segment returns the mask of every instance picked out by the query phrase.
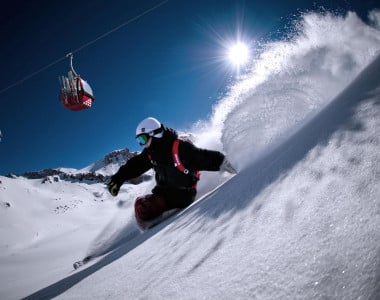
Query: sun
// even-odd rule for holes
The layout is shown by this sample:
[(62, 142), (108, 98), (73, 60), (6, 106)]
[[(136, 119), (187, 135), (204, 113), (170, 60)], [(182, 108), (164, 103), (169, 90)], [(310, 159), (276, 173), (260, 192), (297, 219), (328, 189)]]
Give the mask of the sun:
[(237, 43), (229, 47), (228, 52), (228, 58), (229, 60), (234, 66), (239, 67), (244, 65), (248, 62), (249, 58), (249, 48), (245, 43), (241, 42), (237, 42)]

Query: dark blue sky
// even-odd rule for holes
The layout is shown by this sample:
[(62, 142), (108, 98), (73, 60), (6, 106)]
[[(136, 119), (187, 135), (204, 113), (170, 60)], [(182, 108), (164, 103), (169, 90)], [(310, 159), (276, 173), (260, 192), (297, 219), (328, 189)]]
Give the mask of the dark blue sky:
[[(135, 127), (140, 120), (148, 116), (154, 116), (171, 127), (186, 129), (198, 120), (206, 119), (212, 112), (212, 106), (225, 91), (234, 74), (234, 69), (221, 59), (225, 51), (219, 41), (234, 40), (238, 31), (252, 45), (281, 37), (290, 23), (300, 11), (326, 9), (343, 13), (349, 10), (356, 11), (361, 17), (365, 17), (369, 9), (376, 7), (375, 1), (282, 1), (170, 0), (152, 12), (89, 45), (85, 45), (161, 2), (160, 0), (88, 1), (20, 1), (16, 0), (4, 5), (0, 13), (0, 54), (2, 70), (0, 76), (0, 127), (4, 136), (0, 146), (0, 174), (17, 173), (53, 167), (65, 167), (82, 168), (99, 159), (110, 151), (127, 147), (132, 150), (141, 150), (134, 139)], [(59, 87), (58, 76), (66, 74), (69, 69), (69, 59), (58, 60), (74, 50), (74, 68), (93, 88), (96, 100), (92, 109), (75, 112), (67, 110), (58, 100)], [(36, 72), (38, 73), (22, 82), (18, 81)]]

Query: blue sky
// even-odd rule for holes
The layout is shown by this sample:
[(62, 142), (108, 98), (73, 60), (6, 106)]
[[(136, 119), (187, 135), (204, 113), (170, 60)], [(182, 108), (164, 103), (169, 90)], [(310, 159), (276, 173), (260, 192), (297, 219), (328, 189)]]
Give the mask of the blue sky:
[[(376, 7), (375, 1), (282, 1), (170, 0), (152, 12), (89, 45), (85, 45), (161, 2), (160, 0), (108, 1), (103, 0), (85, 1), (69, 1), (13, 1), (0, 11), (0, 57), (3, 65), (0, 74), (0, 126), (3, 136), (0, 146), (0, 175), (58, 167), (81, 168), (96, 161), (111, 151), (127, 147), (133, 151), (141, 149), (134, 140), (135, 127), (140, 120), (148, 116), (154, 116), (171, 127), (183, 129), (188, 128), (198, 120), (204, 120), (212, 113), (212, 107), (227, 89), (228, 85), (235, 77), (235, 70), (222, 58), (226, 51), (221, 41), (236, 40), (237, 32), (252, 45), (283, 37), (290, 23), (300, 11), (326, 9), (333, 9), (341, 14), (351, 9), (364, 18), (369, 9)], [(75, 112), (67, 110), (58, 100), (59, 87), (58, 76), (66, 74), (69, 69), (69, 59), (52, 64), (67, 54), (81, 48), (74, 55), (74, 68), (92, 86), (96, 99), (92, 109)], [(38, 72), (23, 82), (19, 80)], [(50, 64), (44, 71), (36, 72)]]

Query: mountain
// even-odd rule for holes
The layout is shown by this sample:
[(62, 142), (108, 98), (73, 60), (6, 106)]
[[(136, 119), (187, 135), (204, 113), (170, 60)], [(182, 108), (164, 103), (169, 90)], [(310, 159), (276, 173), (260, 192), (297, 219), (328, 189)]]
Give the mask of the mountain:
[(123, 149), (121, 150), (117, 150), (110, 153), (100, 160), (91, 165), (79, 171), (82, 172), (87, 172), (100, 174), (107, 175), (111, 175), (115, 173), (121, 165), (125, 164), (126, 161), (137, 154), (136, 152), (131, 153), (128, 149)]
[[(128, 149), (124, 149), (120, 150), (116, 150), (108, 154), (98, 161), (80, 170), (63, 168), (53, 169), (46, 169), (39, 171), (26, 172), (20, 176), (29, 179), (43, 179), (42, 183), (55, 181), (56, 182), (63, 180), (71, 182), (103, 183), (107, 183), (112, 175), (129, 159), (137, 154), (136, 152), (131, 153)], [(141, 183), (144, 180), (148, 180), (152, 177), (148, 175), (144, 175), (131, 180), (128, 182), (135, 184)], [(11, 178), (16, 178), (17, 176), (13, 174), (7, 176)]]

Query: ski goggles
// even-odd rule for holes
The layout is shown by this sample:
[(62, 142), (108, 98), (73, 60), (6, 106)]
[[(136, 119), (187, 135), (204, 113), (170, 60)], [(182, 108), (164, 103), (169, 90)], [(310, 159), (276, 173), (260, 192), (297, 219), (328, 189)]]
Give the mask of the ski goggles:
[(152, 137), (159, 133), (161, 133), (163, 131), (162, 127), (159, 128), (154, 130), (148, 133), (142, 133), (136, 136), (136, 139), (140, 146), (145, 146), (148, 142), (150, 137)]
[(140, 135), (136, 137), (136, 139), (138, 143), (140, 146), (144, 146), (148, 143), (150, 136), (147, 134), (140, 134)]

